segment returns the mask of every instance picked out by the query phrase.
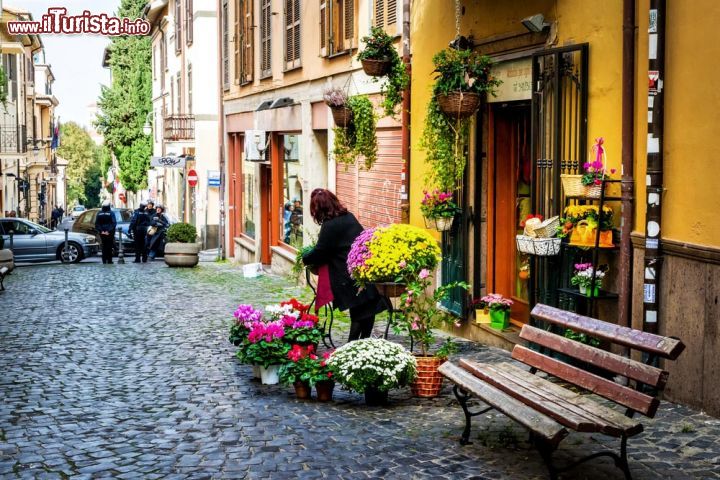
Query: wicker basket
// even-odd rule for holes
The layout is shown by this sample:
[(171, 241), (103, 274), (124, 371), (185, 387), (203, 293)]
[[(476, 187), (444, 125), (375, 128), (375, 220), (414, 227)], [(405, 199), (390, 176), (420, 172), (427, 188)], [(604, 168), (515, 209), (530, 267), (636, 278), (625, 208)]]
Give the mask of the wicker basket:
[(534, 232), (538, 238), (547, 238), (554, 237), (560, 224), (559, 221), (559, 216), (555, 216), (548, 219), (543, 222), (537, 227), (534, 230)]
[(364, 59), (361, 61), (364, 72), (368, 75), (373, 76), (382, 76), (387, 75), (391, 68), (392, 64), (390, 60)]
[(416, 355), (417, 369), (417, 376), (415, 381), (410, 385), (412, 394), (417, 397), (429, 398), (433, 398), (438, 396), (442, 388), (443, 377), (438, 370), (444, 360), (433, 356), (427, 357)]
[(453, 224), (454, 217), (424, 217), (426, 228), (433, 229), (440, 231), (447, 231), (451, 229)]
[(567, 197), (571, 197), (594, 198), (592, 199), (600, 198), (602, 189), (602, 185), (593, 185), (587, 186), (582, 184), (582, 175), (561, 174), (561, 179), (566, 198)]
[(517, 235), (516, 238), (517, 250), (522, 253), (539, 256), (554, 256), (560, 254), (561, 238), (535, 238), (523, 235)]
[(456, 119), (462, 119), (470, 117), (476, 112), (479, 107), (481, 99), (480, 95), (476, 93), (459, 91), (446, 94), (441, 94), (437, 96), (437, 100), (440, 110), (446, 115)]
[(334, 121), (337, 126), (342, 128), (346, 128), (352, 123), (353, 115), (352, 110), (345, 106), (340, 107), (331, 107), (330, 106)]

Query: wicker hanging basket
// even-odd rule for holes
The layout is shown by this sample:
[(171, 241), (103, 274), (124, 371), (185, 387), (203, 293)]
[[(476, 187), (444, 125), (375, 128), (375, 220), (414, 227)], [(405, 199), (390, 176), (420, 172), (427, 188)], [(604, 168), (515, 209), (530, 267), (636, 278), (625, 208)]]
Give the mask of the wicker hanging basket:
[(339, 127), (343, 128), (347, 128), (352, 122), (353, 118), (353, 112), (349, 107), (343, 106), (341, 107), (330, 107), (333, 117), (335, 124)]
[(450, 230), (452, 228), (454, 217), (424, 217), (426, 228), (430, 229), (434, 229), (441, 232)]
[(566, 198), (567, 197), (572, 197), (591, 198), (595, 199), (600, 198), (602, 190), (602, 185), (583, 185), (582, 180), (582, 175), (561, 174), (561, 179)]
[(438, 94), (437, 100), (440, 110), (447, 116), (457, 119), (462, 119), (470, 117), (476, 112), (480, 105), (481, 97), (478, 93), (457, 91), (446, 94)]
[(388, 74), (392, 66), (392, 62), (388, 59), (363, 59), (361, 61), (363, 69), (366, 74), (370, 76), (383, 76)]

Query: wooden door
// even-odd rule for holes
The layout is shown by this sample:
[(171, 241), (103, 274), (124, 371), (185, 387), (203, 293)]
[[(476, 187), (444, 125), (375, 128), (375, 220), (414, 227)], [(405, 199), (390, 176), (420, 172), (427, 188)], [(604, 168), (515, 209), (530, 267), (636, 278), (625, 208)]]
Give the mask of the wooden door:
[(491, 132), (491, 155), (489, 165), (489, 195), (491, 208), (488, 283), (488, 290), (509, 297), (514, 301), (511, 317), (516, 324), (528, 323), (529, 319), (529, 288), (530, 258), (516, 251), (515, 235), (522, 233), (522, 222), (531, 211), (530, 107), (527, 103), (511, 104), (494, 105), (490, 113)]

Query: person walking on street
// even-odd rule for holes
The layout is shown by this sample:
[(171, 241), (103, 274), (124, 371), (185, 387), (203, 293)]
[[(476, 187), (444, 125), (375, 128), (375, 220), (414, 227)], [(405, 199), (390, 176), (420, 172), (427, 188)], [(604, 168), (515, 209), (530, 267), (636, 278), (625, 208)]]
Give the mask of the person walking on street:
[(151, 262), (158, 254), (163, 255), (164, 250), (166, 231), (170, 224), (168, 217), (164, 214), (165, 209), (162, 205), (158, 205), (155, 210), (155, 215), (152, 220), (151, 226), (149, 231), (148, 252), (148, 256)]
[(57, 206), (56, 206), (52, 209), (51, 216), (51, 222), (50, 229), (55, 230), (59, 222), (59, 210)]
[(128, 231), (134, 241), (135, 257), (134, 263), (140, 263), (142, 258), (142, 262), (147, 262), (146, 237), (151, 221), (146, 209), (146, 203), (141, 201), (139, 208), (134, 211), (128, 230)]
[(102, 246), (102, 258), (103, 264), (112, 264), (112, 250), (115, 234), (115, 230), (117, 226), (115, 215), (111, 210), (110, 202), (107, 201), (103, 203), (101, 210), (97, 215), (95, 223), (95, 229), (99, 232)]

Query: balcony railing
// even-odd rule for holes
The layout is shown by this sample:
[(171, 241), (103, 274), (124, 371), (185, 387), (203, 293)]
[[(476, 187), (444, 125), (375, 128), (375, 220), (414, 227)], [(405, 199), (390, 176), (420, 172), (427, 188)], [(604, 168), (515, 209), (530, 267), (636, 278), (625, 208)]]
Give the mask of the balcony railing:
[(194, 135), (195, 119), (193, 115), (170, 115), (164, 118), (164, 140), (194, 140)]
[(0, 126), (0, 153), (25, 153), (27, 150), (27, 130), (25, 125), (5, 124)]

